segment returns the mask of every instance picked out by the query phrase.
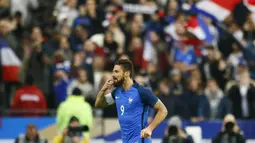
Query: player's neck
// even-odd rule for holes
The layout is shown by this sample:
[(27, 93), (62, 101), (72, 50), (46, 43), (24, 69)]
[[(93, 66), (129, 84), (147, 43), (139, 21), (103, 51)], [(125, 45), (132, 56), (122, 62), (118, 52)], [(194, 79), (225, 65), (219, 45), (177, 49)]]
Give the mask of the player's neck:
[(122, 87), (125, 91), (129, 90), (132, 86), (133, 84), (133, 80), (131, 78), (127, 78), (129, 79), (125, 80), (122, 86)]

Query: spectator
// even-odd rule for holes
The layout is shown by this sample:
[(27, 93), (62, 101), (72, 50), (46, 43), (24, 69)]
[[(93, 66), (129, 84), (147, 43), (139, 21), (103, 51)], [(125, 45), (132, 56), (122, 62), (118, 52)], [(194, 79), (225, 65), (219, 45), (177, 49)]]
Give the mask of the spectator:
[(25, 81), (25, 85), (16, 91), (11, 105), (11, 109), (13, 110), (13, 115), (22, 116), (32, 116), (37, 117), (41, 116), (46, 115), (47, 109), (47, 103), (46, 103), (44, 95), (40, 89), (34, 84), (34, 80), (32, 76), (30, 75), (28, 75)]
[[(142, 37), (144, 33), (144, 29), (143, 19), (139, 19), (138, 17), (138, 20), (136, 19), (135, 18), (133, 22), (132, 20), (130, 24), (127, 24), (126, 35), (126, 48), (130, 47), (130, 45), (132, 41), (133, 38), (137, 37), (142, 38)], [(125, 49), (128, 50), (130, 49)], [(143, 25), (141, 25), (142, 23)]]
[(166, 20), (169, 24), (173, 23), (176, 15), (178, 11), (178, 6), (179, 6), (177, 1), (175, 0), (173, 0), (169, 2), (167, 6), (167, 12), (166, 13), (167, 17), (166, 15)]
[(122, 54), (124, 52), (125, 36), (123, 32), (122, 32), (120, 27), (117, 21), (118, 20), (116, 15), (113, 15), (110, 19), (110, 23), (108, 27), (109, 28), (107, 29), (113, 33), (113, 37), (114, 41), (116, 41), (118, 44), (120, 51), (117, 53)]
[(184, 92), (184, 88), (182, 80), (182, 76), (181, 72), (177, 69), (172, 69), (170, 73), (171, 82), (170, 85), (170, 89), (171, 93), (175, 96), (179, 96), (183, 94)]
[(232, 111), (231, 107), (231, 103), (229, 99), (228, 100), (228, 96), (223, 96), (223, 97), (220, 102), (218, 107), (217, 118), (222, 119), (228, 114), (231, 114), (231, 109)]
[(176, 111), (175, 98), (171, 93), (168, 82), (166, 81), (168, 80), (161, 80), (159, 83), (159, 89), (158, 98), (163, 102), (166, 107), (168, 111), (168, 114), (166, 118), (168, 119), (174, 115), (176, 115)]
[(21, 12), (23, 16), (22, 23), (24, 23), (27, 27), (30, 24), (32, 16), (32, 14), (31, 10), (33, 9), (37, 9), (39, 7), (39, 3), (38, 0), (26, 0), (22, 1), (12, 0), (10, 2), (11, 6), (10, 4), (11, 10), (11, 14), (14, 15), (17, 11)]
[[(14, 20), (16, 23), (16, 27), (14, 31), (13, 32), (17, 38), (21, 38), (21, 35), (22, 37), (25, 29), (24, 24), (22, 20), (23, 20), (23, 17), (21, 12), (17, 11), (14, 16)], [(21, 41), (21, 39), (18, 40)]]
[(244, 137), (241, 133), (241, 131), (239, 127), (238, 126), (237, 121), (236, 121), (234, 116), (230, 114), (229, 114), (224, 117), (223, 125), (221, 130), (217, 135), (217, 136), (213, 138), (212, 143), (224, 143), (228, 142), (229, 143), (236, 143), (236, 142), (240, 143), (244, 143), (246, 142)]
[(173, 51), (171, 51), (171, 61), (173, 65), (173, 67), (179, 70), (184, 73), (186, 73), (191, 70), (195, 68), (197, 63), (197, 57), (193, 49), (193, 48), (188, 45), (182, 44), (184, 43), (179, 43), (179, 45), (178, 47), (173, 49)]
[(198, 82), (199, 86), (201, 89), (205, 87), (202, 85), (202, 80), (200, 70), (197, 68), (196, 68), (190, 71), (190, 78), (196, 79)]
[(88, 40), (85, 42), (84, 43), (83, 48), (84, 58), (85, 56), (85, 61), (84, 61), (86, 65), (86, 66), (90, 67), (91, 66), (93, 61), (93, 57), (96, 56), (97, 53), (96, 52), (97, 47), (96, 44), (95, 45), (92, 41)]
[(234, 77), (232, 78), (236, 79), (236, 77), (235, 77), (237, 74), (238, 66), (241, 59), (243, 59), (243, 53), (242, 53), (237, 45), (238, 44), (233, 44), (232, 46), (233, 50), (231, 54), (229, 55), (228, 59), (227, 63), (228, 61), (228, 65), (230, 65), (233, 69), (233, 73)]
[(210, 112), (210, 105), (208, 100), (206, 96), (201, 91), (201, 87), (199, 86), (199, 82), (197, 79), (191, 78), (188, 82), (188, 90), (184, 94), (183, 101), (187, 101), (183, 104), (187, 104), (186, 111), (189, 118), (190, 116), (191, 121), (196, 122), (202, 121), (209, 118)]
[(224, 95), (223, 91), (219, 88), (215, 80), (214, 79), (210, 79), (207, 81), (207, 85), (205, 89), (205, 94), (210, 104), (210, 110), (211, 110), (209, 119), (214, 120), (220, 118), (216, 116), (219, 114), (217, 114), (219, 110), (219, 105), (221, 101), (222, 100)]
[(73, 54), (71, 49), (70, 46), (68, 39), (68, 37), (66, 36), (62, 36), (60, 40), (59, 49), (61, 52), (62, 50), (65, 56), (65, 58), (67, 61), (71, 61), (72, 59)]
[[(137, 23), (139, 28), (140, 26), (142, 30), (143, 28), (144, 30), (144, 25), (145, 27), (144, 22), (144, 18), (142, 14), (135, 14), (133, 18), (133, 22)], [(135, 36), (135, 35), (134, 34), (134, 36)]]
[(57, 18), (59, 24), (63, 24), (68, 26), (71, 27), (75, 18), (78, 17), (78, 12), (76, 8), (77, 4), (77, 0), (68, 0), (66, 3), (66, 5), (62, 5), (59, 9), (58, 13)]
[(69, 73), (71, 69), (71, 62), (65, 59), (65, 55), (66, 57), (67, 55), (66, 56), (64, 52), (65, 51), (59, 50), (55, 52), (54, 57), (54, 68), (55, 72), (57, 70), (62, 70), (66, 72), (67, 73)]
[(163, 26), (160, 20), (160, 16), (158, 15), (158, 11), (156, 11), (150, 16), (150, 20), (147, 22), (146, 23), (146, 31), (156, 31), (154, 32), (159, 33), (158, 36), (161, 37), (163, 36)]
[(26, 132), (25, 136), (18, 136), (20, 137), (16, 138), (15, 143), (24, 143), (28, 142), (39, 143), (47, 143), (49, 142), (45, 139), (41, 137), (40, 136), (38, 132), (37, 127), (33, 124), (29, 124), (28, 126), (27, 124)]
[(86, 98), (93, 98), (93, 99), (95, 98), (93, 86), (88, 80), (88, 78), (87, 71), (86, 71), (83, 69), (79, 69), (78, 71), (78, 75), (77, 79), (74, 79), (70, 84), (68, 87), (67, 91), (68, 95), (71, 95), (73, 90), (76, 88), (77, 88), (81, 89), (82, 93), (82, 95)]
[(226, 82), (228, 78), (227, 71), (227, 65), (225, 61), (224, 61), (220, 52), (212, 47), (209, 47), (208, 50), (208, 57), (207, 55), (208, 60), (204, 63), (203, 71), (207, 79), (214, 78), (221, 89), (224, 90), (225, 86), (226, 86)]
[(47, 42), (43, 40), (43, 37), (42, 32), (40, 27), (37, 26), (33, 27), (31, 35), (31, 41), (29, 45), (28, 46), (31, 50), (31, 55), (26, 63), (25, 61), (24, 64), (24, 69), (26, 69), (25, 73), (30, 72), (31, 72), (32, 75), (37, 86), (38, 85), (47, 97), (48, 93), (49, 95), (50, 80), (49, 76), (50, 76), (49, 70), (49, 65), (52, 63), (49, 57), (50, 56), (54, 53), (50, 50), (52, 50), (50, 46), (48, 46)]
[(16, 27), (16, 23), (15, 22), (8, 19), (9, 18), (3, 17), (5, 18), (0, 18), (0, 31), (1, 39), (3, 39), (7, 44), (8, 45), (16, 51), (17, 51), (19, 47), (18, 38), (17, 36), (16, 38), (13, 32), (13, 29), (14, 31)]
[(131, 58), (134, 64), (134, 65), (136, 72), (139, 72), (141, 70), (143, 62), (143, 54), (144, 48), (142, 44), (142, 40), (138, 37), (134, 37), (131, 41), (131, 43), (128, 48), (128, 54)]
[(164, 71), (169, 67), (165, 66), (168, 65), (167, 53), (167, 49), (165, 44), (161, 39), (159, 33), (155, 31), (152, 31), (148, 34), (150, 34), (150, 40), (152, 45), (155, 56), (153, 56), (153, 58), (152, 62), (159, 65), (159, 71), (163, 72)]
[(246, 18), (246, 20), (243, 26), (244, 34), (244, 38), (248, 41), (250, 42), (251, 40), (252, 42), (255, 37), (254, 33), (255, 31), (255, 26), (253, 20), (253, 15), (251, 12)]
[(55, 76), (54, 89), (54, 94), (55, 92), (57, 107), (61, 102), (65, 101), (68, 95), (67, 96), (67, 91), (68, 85), (69, 85), (71, 81), (68, 77), (68, 76), (65, 71), (61, 70), (59, 70), (55, 72)]
[(109, 31), (108, 30), (105, 34), (104, 45), (104, 51), (106, 58), (105, 56), (106, 63), (105, 61), (106, 65), (109, 65), (105, 68), (107, 68), (107, 70), (111, 70), (112, 66), (113, 68), (114, 63), (116, 60), (118, 55), (117, 52), (119, 47), (117, 42), (113, 40), (113, 33)]
[(74, 29), (74, 30), (71, 36), (70, 37), (70, 41), (72, 50), (76, 52), (81, 50), (83, 49), (83, 45), (86, 40), (88, 40), (89, 36), (89, 33), (86, 27), (87, 26), (81, 25), (77, 25)]
[(204, 51), (205, 55), (205, 57), (203, 57), (203, 62), (201, 66), (203, 75), (203, 80), (206, 81), (209, 79), (210, 79), (214, 78), (212, 76), (212, 69), (211, 69), (212, 67), (210, 66), (211, 64), (215, 59), (215, 53), (216, 49), (212, 46), (207, 46)]
[(75, 52), (73, 59), (71, 67), (71, 71), (70, 76), (73, 77), (78, 77), (78, 69), (83, 68), (87, 67), (86, 66), (84, 62), (84, 58), (85, 56), (83, 52), (77, 52), (76, 54)]
[(234, 116), (238, 119), (254, 119), (255, 117), (255, 108), (253, 105), (253, 103), (255, 99), (254, 97), (255, 93), (255, 88), (253, 84), (251, 84), (250, 76), (249, 71), (245, 70), (247, 71), (241, 71), (239, 74), (239, 82), (238, 84), (231, 87), (228, 92), (228, 96), (232, 106), (232, 112)]
[[(85, 101), (83, 96), (82, 95), (82, 91), (78, 88), (74, 88), (72, 92), (72, 95), (67, 98), (67, 100), (61, 103), (57, 110), (57, 126), (59, 131), (62, 132), (63, 132), (66, 127), (68, 126), (70, 118), (73, 116), (77, 117), (79, 119), (80, 125), (85, 125), (89, 127), (91, 129), (93, 117), (92, 112), (91, 106)], [(84, 132), (84, 137), (89, 138), (89, 134), (88, 132)]]
[(229, 64), (232, 66), (237, 67), (237, 65), (238, 65), (240, 60), (243, 56), (243, 54), (240, 50), (237, 44), (233, 44), (232, 46), (233, 50), (231, 54), (229, 55), (228, 60)]
[(165, 135), (163, 139), (162, 143), (167, 143), (171, 142), (176, 143), (174, 142), (183, 143), (194, 143), (194, 142), (191, 136), (186, 133), (184, 129), (182, 129), (182, 122), (179, 116), (175, 116), (171, 117), (168, 121), (168, 126), (165, 131)]
[(96, 92), (100, 89), (99, 87), (104, 71), (105, 64), (104, 63), (104, 58), (100, 56), (95, 56), (93, 59), (92, 68), (93, 66), (92, 73), (93, 71), (92, 75), (93, 79), (92, 79), (94, 83), (94, 88)]
[(92, 20), (91, 19), (88, 15), (86, 9), (86, 5), (81, 5), (79, 8), (79, 16), (75, 19), (73, 24), (73, 28), (76, 28), (78, 26), (87, 27), (89, 31), (89, 32), (91, 35), (95, 33), (94, 29), (93, 28)]
[(141, 75), (136, 75), (134, 79), (135, 79), (136, 82), (143, 86), (147, 86), (147, 84), (144, 77)]
[(238, 24), (234, 22), (232, 23), (228, 26), (229, 33), (230, 32), (231, 32), (235, 38), (239, 41), (241, 41), (243, 38), (244, 34), (240, 27), (239, 25), (238, 27)]
[[(71, 143), (69, 142), (74, 143), (88, 143), (89, 141), (89, 139), (88, 138), (83, 136), (82, 131), (79, 129), (77, 129), (82, 127), (78, 118), (74, 116), (72, 116), (69, 121), (68, 125), (64, 130), (61, 135), (55, 136), (53, 140), (53, 143)], [(71, 130), (74, 129), (76, 130)]]
[(146, 70), (148, 79), (150, 86), (154, 92), (157, 88), (157, 84), (159, 80), (159, 78), (161, 75), (157, 72), (158, 70), (157, 65), (150, 62), (150, 63), (147, 64)]
[(103, 20), (104, 16), (102, 9), (98, 8), (97, 5), (96, 0), (87, 0), (85, 6), (87, 16), (91, 19), (91, 26), (92, 26), (94, 31), (91, 32), (95, 32), (91, 34), (98, 33), (102, 33), (103, 31), (102, 24), (101, 24)]

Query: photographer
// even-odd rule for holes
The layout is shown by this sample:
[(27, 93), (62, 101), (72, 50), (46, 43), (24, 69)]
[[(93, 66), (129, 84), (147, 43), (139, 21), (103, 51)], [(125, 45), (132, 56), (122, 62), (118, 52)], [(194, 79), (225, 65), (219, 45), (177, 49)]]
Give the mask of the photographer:
[(168, 127), (165, 133), (165, 138), (164, 136), (163, 141), (162, 143), (194, 143), (194, 142), (191, 136), (188, 135), (181, 127), (182, 127), (182, 123), (181, 119), (177, 116), (174, 116), (170, 118), (168, 123)]
[(89, 130), (90, 129), (86, 126), (81, 126), (79, 122), (79, 119), (74, 116), (70, 119), (68, 127), (64, 129), (62, 135), (56, 136), (53, 141), (53, 143), (89, 143), (88, 138), (87, 138), (83, 136), (83, 132), (85, 132)]
[[(65, 128), (69, 125), (69, 120), (70, 120), (72, 116), (74, 116), (79, 119), (79, 124), (81, 125), (85, 125), (91, 128), (93, 122), (93, 118), (92, 109), (89, 103), (85, 101), (83, 94), (82, 96), (82, 91), (78, 88), (74, 88), (72, 92), (72, 95), (68, 96), (69, 97), (65, 101), (60, 104), (57, 110), (57, 125), (59, 132), (63, 132)], [(89, 137), (89, 132), (84, 132), (84, 136), (87, 137)]]
[(239, 128), (234, 116), (230, 114), (229, 114), (227, 115), (226, 115), (223, 122), (223, 126), (221, 132), (220, 131), (214, 139), (213, 137), (212, 143), (245, 143), (245, 139), (243, 135), (241, 134), (241, 130)]
[(28, 124), (26, 129), (26, 133), (25, 136), (20, 136), (16, 138), (15, 143), (48, 143), (47, 139), (42, 138), (39, 134), (37, 129), (36, 125), (32, 124)]

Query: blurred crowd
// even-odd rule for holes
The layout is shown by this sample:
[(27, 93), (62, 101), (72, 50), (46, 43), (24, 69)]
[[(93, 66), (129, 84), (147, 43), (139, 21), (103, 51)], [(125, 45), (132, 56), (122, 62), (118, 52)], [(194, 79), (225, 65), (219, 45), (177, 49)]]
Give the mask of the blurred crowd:
[[(194, 4), (201, 0), (64, 0), (51, 1), (39, 0), (1, 0), (0, 5), (1, 9), (0, 32), (0, 40), (5, 42), (14, 52), (20, 61), (19, 76), (19, 81), (4, 81), (4, 107), (12, 110), (11, 115), (34, 116), (46, 115), (47, 109), (56, 109), (64, 102), (74, 102), (70, 107), (80, 101), (71, 99), (74, 91), (79, 88), (84, 101), (89, 103), (92, 108), (98, 91), (104, 82), (111, 77), (111, 71), (116, 60), (120, 58), (128, 58), (133, 61), (135, 69), (135, 80), (139, 83), (152, 89), (155, 94), (164, 102), (168, 110), (168, 118), (174, 115), (178, 115), (183, 119), (195, 121), (222, 119), (226, 114), (231, 113), (238, 119), (255, 119), (255, 88), (253, 78), (255, 78), (255, 40), (255, 25), (252, 14), (240, 3), (232, 14), (219, 25), (207, 17), (186, 11), (182, 7), (183, 3)], [(186, 27), (190, 18), (198, 16), (204, 20), (213, 38), (209, 41), (201, 41), (195, 34), (190, 32)], [(107, 117), (116, 117), (115, 106), (96, 113)], [(132, 3), (130, 10), (125, 9), (123, 5)], [(132, 6), (138, 6), (137, 12), (132, 11)], [(152, 118), (155, 112), (151, 111)]]

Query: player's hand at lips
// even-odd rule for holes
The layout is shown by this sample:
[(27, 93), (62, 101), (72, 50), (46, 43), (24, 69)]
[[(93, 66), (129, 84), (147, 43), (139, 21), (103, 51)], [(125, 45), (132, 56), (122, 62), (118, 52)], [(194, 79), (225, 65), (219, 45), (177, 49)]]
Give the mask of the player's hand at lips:
[(112, 88), (114, 82), (113, 79), (110, 79), (106, 81), (102, 89), (103, 90), (105, 91)]
[(152, 134), (152, 130), (151, 129), (147, 127), (148, 128), (143, 129), (141, 132), (141, 136), (139, 137), (144, 138), (150, 138)]

